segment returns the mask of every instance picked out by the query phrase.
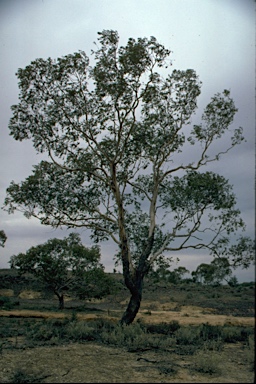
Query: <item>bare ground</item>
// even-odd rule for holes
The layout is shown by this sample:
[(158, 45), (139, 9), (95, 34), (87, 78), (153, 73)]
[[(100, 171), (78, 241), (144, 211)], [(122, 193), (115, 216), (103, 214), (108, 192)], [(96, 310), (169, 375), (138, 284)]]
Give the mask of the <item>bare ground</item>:
[(248, 365), (243, 361), (242, 345), (229, 345), (221, 352), (219, 368), (221, 373), (217, 375), (200, 374), (194, 370), (194, 362), (197, 356), (177, 356), (167, 352), (157, 353), (153, 351), (130, 353), (123, 350), (93, 343), (79, 344), (75, 343), (64, 346), (50, 347), (39, 347), (31, 349), (3, 351), (0, 363), (0, 377), (1, 383), (7, 383), (13, 372), (19, 368), (32, 377), (37, 378), (42, 383), (166, 383), (254, 383), (254, 374), (249, 369)]
[[(0, 383), (13, 383), (13, 374), (19, 370), (25, 372), (32, 380), (27, 382), (56, 383), (185, 383), (253, 383), (255, 378), (251, 366), (247, 360), (245, 347), (242, 343), (226, 344), (222, 352), (206, 351), (200, 358), (210, 359), (214, 357), (219, 369), (218, 373), (210, 374), (200, 373), (194, 369), (200, 356), (196, 355), (183, 356), (175, 354), (173, 350), (147, 350), (132, 352), (128, 352), (124, 349), (110, 347), (92, 342), (88, 342), (84, 344), (76, 343), (60, 346), (46, 346), (31, 348), (22, 348), (22, 340), (13, 339), (16, 349), (3, 349), (0, 360)], [(181, 308), (180, 312), (174, 311), (166, 305), (161, 304), (161, 310), (148, 311), (146, 302), (137, 316), (150, 323), (169, 322), (176, 319), (180, 324), (195, 325), (207, 322), (214, 325), (221, 325), (226, 324), (237, 325), (254, 326), (256, 320), (252, 317), (238, 317), (219, 315), (214, 314), (211, 309), (189, 306)], [(0, 322), (1, 316), (22, 317), (41, 317), (50, 318), (65, 317), (65, 314), (58, 312), (45, 312), (26, 310), (13, 310), (9, 311), (0, 311)], [(96, 314), (77, 314), (78, 319), (84, 321), (103, 316)], [(106, 311), (106, 316), (117, 322), (117, 311)]]

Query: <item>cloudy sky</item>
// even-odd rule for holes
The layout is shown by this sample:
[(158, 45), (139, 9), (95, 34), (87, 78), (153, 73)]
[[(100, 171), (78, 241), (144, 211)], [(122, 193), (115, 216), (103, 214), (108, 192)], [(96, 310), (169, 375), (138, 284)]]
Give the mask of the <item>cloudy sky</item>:
[[(31, 174), (32, 166), (40, 161), (30, 142), (17, 142), (9, 135), (8, 124), (11, 114), (10, 107), (18, 102), (18, 86), (15, 74), (18, 68), (23, 68), (36, 58), (56, 58), (83, 49), (89, 56), (98, 33), (104, 29), (118, 30), (121, 45), (125, 45), (129, 37), (135, 38), (155, 36), (159, 42), (172, 51), (172, 69), (194, 69), (202, 82), (202, 92), (199, 99), (199, 111), (205, 106), (213, 95), (226, 89), (230, 90), (238, 110), (233, 124), (233, 128), (242, 126), (247, 141), (236, 148), (215, 165), (214, 170), (228, 178), (234, 189), (242, 216), (247, 225), (247, 234), (254, 238), (255, 230), (255, 66), (255, 0), (65, 0), (0, 0), (0, 65), (0, 91), (1, 95), (0, 114), (0, 207), (3, 204), (7, 188), (12, 180), (18, 183)], [(0, 248), (0, 268), (9, 268), (8, 262), (11, 255), (26, 251), (32, 246), (40, 244), (54, 237), (62, 238), (69, 233), (65, 230), (55, 230), (41, 225), (36, 220), (28, 219), (18, 213), (11, 215), (0, 209), (0, 229), (4, 230), (8, 238), (4, 248)], [(180, 255), (180, 265), (187, 267), (191, 271), (203, 262), (211, 262), (207, 254), (186, 253)], [(115, 249), (111, 244), (102, 244), (102, 261), (108, 272), (113, 270), (112, 256)], [(254, 266), (245, 271), (234, 271), (240, 282), (254, 280)], [(80, 232), (84, 245), (91, 246), (88, 235), (84, 232)]]

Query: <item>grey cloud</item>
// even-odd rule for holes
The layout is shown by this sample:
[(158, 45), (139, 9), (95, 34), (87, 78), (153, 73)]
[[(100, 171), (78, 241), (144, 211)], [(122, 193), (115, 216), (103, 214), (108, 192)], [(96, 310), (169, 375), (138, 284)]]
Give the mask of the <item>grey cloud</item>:
[[(200, 97), (198, 113), (193, 120), (198, 121), (203, 108), (214, 94), (229, 88), (238, 110), (232, 127), (242, 126), (247, 140), (210, 168), (222, 174), (229, 179), (234, 188), (242, 215), (247, 224), (249, 234), (254, 236), (255, 198), (254, 192), (255, 162), (255, 40), (255, 1), (227, 0), (221, 2), (200, 0), (171, 0), (154, 0), (121, 2), (117, 0), (78, 0), (74, 2), (70, 0), (2, 0), (0, 4), (0, 63), (1, 67), (0, 80), (1, 103), (0, 108), (0, 157), (0, 206), (3, 203), (7, 188), (12, 179), (18, 182), (30, 175), (33, 164), (40, 162), (40, 156), (36, 154), (30, 142), (15, 142), (8, 132), (8, 123), (11, 116), (10, 106), (18, 102), (18, 87), (15, 73), (19, 67), (23, 68), (36, 58), (58, 57), (82, 49), (89, 55), (97, 36), (97, 32), (103, 29), (115, 29), (119, 32), (121, 44), (125, 44), (129, 37), (147, 37), (154, 36), (167, 47), (172, 50), (173, 69), (195, 69), (202, 83), (202, 93)], [(5, 247), (0, 250), (0, 267), (8, 267), (9, 256), (54, 237), (62, 237), (68, 232), (64, 229), (55, 231), (49, 228), (28, 220), (20, 214), (9, 215), (1, 209), (0, 214), (0, 229), (5, 230), (8, 237)], [(112, 257), (117, 247), (110, 243), (103, 243), (101, 247), (105, 265), (111, 270), (113, 266)], [(192, 253), (188, 255), (181, 255), (181, 265), (195, 266), (200, 262), (208, 259), (207, 255), (198, 256)], [(242, 279), (252, 279), (252, 268), (247, 274), (243, 271), (239, 272)], [(90, 244), (89, 233), (81, 231), (84, 242)], [(225, 139), (218, 144), (219, 148), (224, 147), (226, 143)], [(192, 153), (189, 149), (186, 160), (191, 159)]]

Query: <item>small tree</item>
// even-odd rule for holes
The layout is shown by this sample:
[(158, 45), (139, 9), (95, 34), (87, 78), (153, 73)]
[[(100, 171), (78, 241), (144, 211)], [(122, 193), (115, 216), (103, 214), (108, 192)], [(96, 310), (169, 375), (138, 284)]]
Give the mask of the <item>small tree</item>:
[(227, 282), (231, 275), (232, 275), (232, 271), (229, 260), (225, 257), (216, 257), (211, 263), (214, 267), (214, 274), (213, 279), (214, 283), (220, 283), (224, 280)]
[(170, 282), (174, 284), (177, 284), (181, 282), (184, 275), (190, 271), (185, 268), (185, 267), (180, 266), (172, 271), (168, 268), (172, 265), (171, 264), (170, 260), (167, 260), (160, 258), (155, 268), (155, 269), (150, 270), (148, 275), (156, 282), (161, 280)]
[(191, 275), (193, 276), (195, 282), (205, 284), (210, 284), (213, 282), (214, 270), (215, 270), (214, 266), (210, 264), (203, 263), (199, 265), (195, 271), (192, 271)]
[[(51, 291), (58, 297), (60, 310), (64, 308), (64, 295), (68, 290), (79, 296), (88, 297), (93, 297), (96, 291), (98, 297), (106, 292), (104, 276), (104, 268), (100, 261), (100, 252), (99, 247), (95, 246), (87, 248), (82, 245), (79, 235), (75, 233), (71, 233), (70, 235), (62, 240), (57, 238), (51, 239), (45, 243), (31, 248), (25, 253), (21, 253), (17, 255), (13, 255), (10, 260), (11, 268), (17, 268), (21, 274), (28, 272), (32, 273), (36, 278), (46, 285), (47, 289)], [(101, 285), (104, 282), (103, 290)], [(97, 288), (95, 291), (95, 284)]]
[(148, 272), (148, 277), (153, 278), (154, 283), (155, 282), (164, 281), (169, 281), (171, 272), (169, 269), (171, 265), (171, 260), (167, 259), (166, 259), (163, 257), (159, 257), (156, 263), (153, 264)]
[(180, 266), (177, 268), (176, 268), (172, 271), (172, 275), (170, 276), (169, 281), (175, 284), (179, 284), (183, 279), (185, 274), (189, 273), (189, 270), (184, 267)]
[[(7, 191), (5, 207), (11, 213), (17, 209), (23, 211), (26, 217), (35, 216), (43, 224), (53, 226), (82, 227), (90, 229), (93, 241), (113, 240), (117, 246), (125, 283), (131, 294), (129, 303), (120, 323), (130, 324), (135, 319), (141, 304), (144, 277), (161, 256), (167, 256), (184, 249), (207, 249), (214, 257), (223, 241), (228, 245), (231, 234), (245, 228), (238, 209), (232, 188), (224, 177), (209, 171), (203, 172), (203, 168), (243, 141), (242, 128), (234, 129), (225, 150), (213, 144), (229, 134), (232, 121), (237, 110), (228, 90), (216, 94), (206, 106), (200, 124), (191, 125), (191, 119), (196, 110), (201, 84), (193, 69), (168, 71), (170, 62), (169, 57), (171, 52), (158, 42), (155, 37), (134, 39), (130, 38), (125, 46), (119, 46), (119, 37), (116, 31), (104, 30), (99, 33), (98, 44), (92, 54), (94, 58), (94, 66), (89, 66), (89, 58), (83, 50), (57, 59), (37, 59), (24, 69), (18, 69), (20, 96), (19, 104), (12, 106), (13, 115), (9, 125), (11, 135), (17, 140), (32, 139), (36, 151), (48, 154), (50, 161), (43, 161), (34, 168), (33, 174), (20, 184), (12, 182)], [(234, 263), (247, 266), (254, 257), (254, 251), (245, 239), (246, 252), (241, 256), (233, 253)]]
[(196, 271), (193, 271), (192, 274), (196, 282), (200, 282), (206, 284), (220, 284), (223, 280), (227, 281), (227, 280), (232, 274), (232, 270), (228, 259), (224, 257), (220, 257), (222, 258), (216, 258), (209, 264), (202, 263), (197, 267)]
[(7, 237), (4, 231), (2, 230), (0, 230), (0, 246), (4, 247), (5, 243), (7, 239)]
[(74, 282), (74, 291), (79, 298), (80, 299), (89, 299), (93, 298), (100, 299), (104, 297), (109, 294), (115, 294), (117, 285), (114, 279), (104, 272), (104, 270), (101, 266), (101, 268), (95, 268), (85, 273), (82, 279), (78, 280)]
[(238, 280), (236, 276), (232, 276), (228, 281), (228, 285), (232, 287), (235, 287), (239, 285), (239, 284)]

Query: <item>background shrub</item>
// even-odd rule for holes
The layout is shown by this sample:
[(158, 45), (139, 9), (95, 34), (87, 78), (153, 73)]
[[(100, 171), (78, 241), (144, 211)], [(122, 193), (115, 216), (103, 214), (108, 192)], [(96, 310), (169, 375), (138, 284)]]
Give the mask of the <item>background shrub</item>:
[(221, 357), (215, 352), (213, 352), (206, 354), (205, 351), (199, 351), (195, 356), (194, 366), (194, 370), (201, 373), (212, 375), (212, 374), (216, 374), (220, 375), (221, 373), (220, 362), (221, 364)]
[(39, 342), (39, 344), (49, 344), (56, 345), (61, 341), (67, 339), (66, 328), (65, 330), (68, 320), (48, 319), (49, 320), (44, 320), (40, 323), (36, 323), (30, 326), (26, 334), (26, 335), (29, 340)]
[(174, 320), (169, 323), (163, 322), (155, 324), (145, 324), (141, 323), (143, 328), (149, 333), (158, 334), (168, 335), (172, 335), (175, 332), (180, 328), (180, 325), (178, 321)]
[(220, 338), (222, 330), (221, 332), (222, 327), (217, 325), (211, 325), (207, 323), (206, 323), (199, 326), (200, 334), (200, 339), (201, 337), (204, 341), (209, 340), (216, 340)]
[(11, 298), (6, 296), (1, 296), (0, 299), (0, 309), (5, 310), (10, 310), (18, 306), (19, 305), (19, 301), (16, 299)]
[(12, 375), (10, 383), (25, 383), (29, 384), (30, 383), (40, 383), (41, 381), (44, 377), (39, 376), (32, 373), (29, 373), (22, 369), (18, 368), (19, 369), (16, 369)]
[(184, 326), (180, 328), (175, 332), (175, 336), (177, 344), (182, 345), (198, 345), (202, 344), (202, 340), (200, 337), (200, 329), (197, 327), (188, 327)]
[(73, 321), (69, 323), (66, 325), (65, 330), (66, 337), (70, 340), (79, 342), (84, 341), (93, 341), (97, 339), (97, 334), (96, 336), (95, 328), (84, 322), (81, 322)]
[(249, 365), (249, 367), (250, 371), (254, 371), (255, 367), (255, 337), (254, 335), (250, 335), (248, 338), (248, 341), (246, 346), (245, 347), (244, 352), (244, 356), (245, 360)]
[(221, 332), (221, 336), (223, 341), (225, 342), (234, 343), (240, 341), (247, 341), (249, 336), (253, 334), (254, 334), (254, 329), (249, 327), (239, 326), (230, 326), (226, 325), (222, 327)]

